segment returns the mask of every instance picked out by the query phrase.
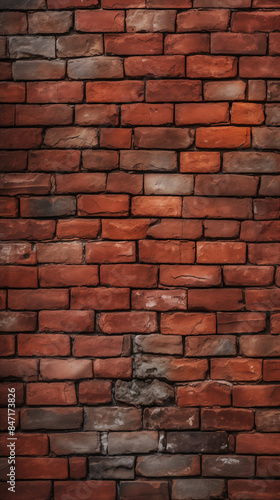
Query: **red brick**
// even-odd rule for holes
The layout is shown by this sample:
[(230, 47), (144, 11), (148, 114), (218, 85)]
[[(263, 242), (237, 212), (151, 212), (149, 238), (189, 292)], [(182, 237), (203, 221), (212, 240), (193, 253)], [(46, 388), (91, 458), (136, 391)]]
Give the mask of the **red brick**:
[[(17, 433), (17, 443), (16, 441), (17, 449), (17, 455), (47, 455), (49, 450), (48, 441), (48, 436), (44, 435), (32, 433), (33, 434), (23, 434)], [(0, 450), (1, 455), (8, 456), (10, 452), (7, 446), (7, 441), (6, 436), (1, 436), (0, 443)]]
[(37, 334), (22, 334), (18, 335), (18, 352), (20, 356), (66, 356), (70, 354), (70, 337), (67, 335), (41, 334), (35, 333)]
[(257, 476), (262, 477), (279, 477), (279, 468), (280, 464), (279, 461), (279, 457), (257, 457)]
[(201, 430), (226, 430), (231, 431), (251, 430), (254, 425), (254, 414), (253, 410), (242, 409), (232, 408), (227, 408), (223, 409), (201, 409)]
[(4, 172), (13, 172), (22, 171), (26, 169), (27, 163), (27, 152), (25, 151), (0, 151), (0, 160), (1, 164), (0, 166), (0, 170)]
[(188, 152), (184, 152), (180, 153), (180, 172), (206, 173), (210, 173), (217, 172), (220, 170), (220, 154), (215, 152), (205, 152), (192, 151)]
[(211, 378), (215, 379), (231, 381), (259, 381), (262, 377), (262, 360), (248, 359), (238, 358), (234, 359), (230, 358), (224, 358), (221, 360), (215, 359), (211, 360)]
[(161, 334), (186, 335), (209, 334), (214, 334), (216, 331), (216, 318), (214, 314), (208, 314), (188, 313), (178, 312), (173, 314), (163, 313), (161, 316)]
[(55, 500), (64, 500), (65, 495), (70, 496), (71, 499), (75, 500), (79, 500), (80, 493), (88, 495), (88, 494), (92, 495), (95, 500), (115, 500), (116, 496), (116, 483), (113, 481), (88, 481), (63, 481), (55, 482), (54, 484)]
[(0, 130), (0, 149), (28, 149), (37, 148), (41, 146), (42, 138), (42, 129), (38, 128), (20, 128), (14, 129), (4, 128)]
[(0, 82), (0, 98), (1, 102), (15, 103), (20, 102), (24, 102), (25, 100), (25, 84), (23, 83), (9, 82)]
[(50, 265), (39, 268), (39, 276), (40, 286), (49, 288), (53, 287), (76, 286), (94, 286), (98, 284), (98, 273), (97, 266), (93, 265), (92, 266), (86, 265), (73, 265), (70, 267), (67, 265), (58, 265), (54, 266)]
[(27, 29), (27, 23), (26, 14), (22, 12), (2, 12), (0, 19), (0, 34), (2, 35), (21, 34), (26, 33)]
[(82, 262), (82, 255), (83, 251), (82, 246), (79, 242), (72, 242), (68, 243), (38, 243), (36, 248), (37, 252), (37, 257), (38, 263), (59, 263), (74, 264), (78, 264)]
[(139, 196), (132, 199), (132, 208), (131, 206), (132, 215), (136, 216), (149, 217), (181, 217), (181, 198), (179, 197), (156, 196), (152, 197), (144, 196), (146, 197)]
[(36, 326), (37, 314), (30, 312), (19, 312), (5, 311), (1, 311), (0, 316), (1, 320), (0, 331), (13, 332), (26, 331), (28, 332), (36, 330)]
[(220, 285), (221, 283), (221, 272), (219, 267), (209, 266), (200, 266), (196, 265), (190, 266), (171, 266), (160, 266), (160, 281), (163, 285), (172, 286), (199, 287), (204, 287)]
[[(64, 479), (68, 477), (68, 460), (65, 458), (50, 458), (46, 457), (38, 458), (40, 457), (34, 458), (22, 458), (17, 459), (17, 475), (18, 479)], [(36, 484), (40, 487), (39, 483)]]
[(39, 289), (37, 290), (9, 290), (8, 295), (8, 304), (10, 309), (20, 310), (24, 310), (28, 309), (32, 310), (49, 309), (64, 309), (68, 308), (69, 304), (69, 295), (68, 290), (47, 289), (43, 290)]
[(57, 9), (74, 8), (78, 7), (81, 8), (96, 7), (98, 4), (97, 0), (47, 0), (48, 2), (48, 8), (51, 9)]
[[(62, 57), (75, 57), (92, 56), (101, 55), (103, 52), (103, 44), (102, 35), (88, 34), (90, 35), (72, 34), (73, 35), (59, 37), (56, 42), (57, 52), (57, 56)], [(77, 75), (83, 71), (80, 66), (80, 60), (71, 60), (68, 69), (68, 74), (74, 74), (74, 71), (77, 71)], [(90, 71), (90, 66), (95, 64), (99, 69), (97, 60), (87, 58), (89, 59), (84, 60), (84, 72)], [(105, 64), (106, 62), (103, 58), (100, 61), (102, 68), (102, 60)]]
[(59, 331), (66, 332), (73, 332), (94, 331), (94, 312), (90, 311), (64, 311), (39, 311), (39, 331), (46, 331), (55, 332)]
[(196, 139), (196, 146), (202, 148), (220, 148), (224, 149), (241, 148), (249, 148), (251, 143), (250, 128), (246, 127), (225, 127), (200, 128), (197, 130)]
[(76, 397), (75, 388), (74, 384), (70, 382), (66, 382), (42, 383), (28, 383), (26, 391), (26, 399), (27, 405), (35, 405), (39, 406), (46, 405), (71, 405), (76, 404)]
[(77, 171), (79, 166), (80, 160), (80, 151), (72, 150), (40, 150), (38, 151), (30, 151), (28, 159), (28, 167), (30, 171), (45, 171), (50, 172), (54, 171), (59, 172), (73, 172)]
[(102, 332), (112, 334), (119, 333), (131, 333), (135, 332), (140, 333), (151, 333), (156, 332), (158, 328), (157, 321), (157, 316), (155, 312), (135, 311), (131, 311), (129, 312), (102, 313), (99, 320), (99, 326)]
[(109, 358), (107, 359), (96, 359), (94, 362), (94, 377), (98, 378), (121, 379), (130, 379), (132, 376), (132, 358)]
[(143, 176), (138, 174), (134, 175), (133, 173), (119, 172), (109, 172), (107, 180), (107, 192), (117, 193), (124, 192), (131, 194), (135, 194), (135, 195), (143, 193)]
[(270, 357), (279, 356), (280, 348), (280, 336), (271, 335), (265, 334), (267, 335), (261, 335), (241, 336), (240, 341), (239, 348), (242, 355), (254, 357), (263, 357), (261, 356)]
[(242, 8), (250, 8), (251, 6), (251, 0), (194, 0), (194, 7), (217, 7)]
[(98, 242), (90, 243), (86, 244), (86, 261), (90, 263), (101, 263), (124, 262), (135, 262), (135, 248), (133, 243), (124, 242), (114, 243), (103, 241), (105, 242)]
[(101, 195), (84, 195), (78, 197), (78, 215), (83, 216), (89, 216), (93, 215), (98, 216), (113, 216), (117, 217), (119, 216), (128, 215), (129, 207), (129, 197), (126, 195), (108, 195), (103, 194)]
[(274, 268), (270, 267), (250, 266), (251, 267), (243, 266), (224, 266), (223, 272), (225, 284), (232, 286), (260, 286), (271, 285), (273, 281), (274, 273)]
[(124, 287), (128, 286), (134, 288), (142, 287), (145, 288), (154, 288), (157, 283), (157, 270), (156, 266), (151, 265), (139, 264), (119, 264), (115, 265), (102, 265), (100, 269), (100, 283), (103, 285), (108, 285), (113, 286)]
[(199, 428), (199, 417), (197, 409), (190, 409), (174, 408), (171, 407), (167, 408), (145, 408), (143, 416), (144, 428), (151, 429), (159, 429), (163, 428), (168, 429), (194, 429)]
[(270, 454), (278, 454), (280, 447), (280, 434), (273, 433), (269, 434), (268, 433), (264, 434), (259, 433), (247, 434), (243, 433), (242, 435), (237, 435), (236, 440), (236, 452), (239, 453)]
[(91, 405), (96, 405), (106, 403), (111, 403), (111, 388), (112, 382), (107, 381), (92, 380), (94, 381), (84, 381), (79, 384), (79, 403), (85, 403)]
[(261, 101), (266, 99), (266, 82), (262, 80), (249, 80), (248, 83), (248, 99), (250, 100), (257, 101)]
[(246, 244), (239, 242), (197, 242), (197, 263), (208, 264), (243, 263), (247, 262), (246, 261)]
[(258, 241), (262, 242), (279, 241), (279, 230), (280, 226), (279, 221), (244, 221), (241, 225), (241, 239), (245, 241)]
[(187, 220), (171, 219), (165, 218), (167, 219), (159, 219), (156, 224), (152, 225), (148, 228), (147, 235), (157, 239), (169, 238), (176, 239), (199, 239), (202, 235), (202, 221), (196, 220)]
[(18, 60), (13, 63), (13, 76), (15, 80), (23, 80), (27, 81), (34, 80), (54, 80), (63, 79), (65, 76), (66, 62), (62, 60), (43, 60)]
[(129, 240), (133, 240), (142, 239), (146, 237), (147, 231), (151, 223), (150, 219), (139, 219), (135, 220), (127, 219), (102, 219), (102, 234), (103, 238), (114, 240), (124, 239)]
[(205, 196), (209, 195), (224, 196), (256, 196), (257, 194), (259, 178), (247, 175), (239, 175), (221, 174), (213, 175), (207, 174), (209, 175), (199, 175), (196, 177), (195, 194)]
[(83, 88), (84, 86), (82, 82), (76, 82), (63, 81), (59, 82), (33, 82), (27, 83), (27, 103), (61, 103), (82, 102), (83, 98)]
[(157, 78), (181, 78), (185, 77), (185, 60), (184, 56), (165, 56), (131, 57), (127, 58), (124, 65), (125, 69), (125, 73), (127, 77), (142, 78), (146, 76)]
[(12, 64), (8, 62), (0, 62), (0, 80), (11, 80), (12, 78)]
[(69, 459), (70, 477), (70, 478), (74, 479), (78, 479), (85, 478), (87, 474), (87, 458), (85, 457), (72, 457)]
[(167, 80), (169, 81), (161, 80), (154, 81), (150, 80), (152, 81), (147, 81), (146, 88), (146, 102), (177, 102), (192, 101), (196, 102), (202, 100), (202, 89), (201, 82), (197, 80)]
[(276, 382), (280, 381), (280, 360), (264, 360), (263, 371), (263, 380), (271, 382), (272, 381), (276, 381)]
[(191, 7), (191, 1), (189, 0), (146, 0), (146, 7), (149, 8), (176, 8), (180, 9), (181, 8), (185, 9)]
[(71, 290), (71, 308), (80, 310), (85, 309), (101, 310), (105, 310), (130, 309), (130, 290), (126, 288), (122, 289), (118, 288), (114, 288), (100, 287), (92, 289), (84, 287), (82, 288), (75, 288)]
[(6, 292), (5, 290), (1, 290), (0, 293), (0, 309), (5, 309), (6, 307)]
[(250, 198), (237, 199), (221, 198), (217, 197), (213, 198), (209, 197), (193, 197), (185, 197), (183, 203), (183, 217), (190, 218), (218, 218), (241, 219), (252, 218), (252, 204)]
[(121, 482), (120, 491), (120, 500), (129, 500), (134, 497), (136, 500), (140, 500), (142, 496), (142, 498), (151, 498), (163, 500), (168, 500), (169, 496), (168, 489), (168, 485), (167, 481), (142, 481), (128, 482), (130, 481)]
[(77, 238), (81, 239), (96, 238), (100, 230), (100, 221), (96, 219), (91, 219), (83, 220), (79, 219), (65, 220), (57, 220), (57, 237), (63, 239), (68, 239)]
[(265, 34), (258, 33), (253, 35), (249, 34), (237, 33), (213, 33), (211, 36), (211, 52), (214, 54), (226, 54), (265, 55), (267, 43)]
[(277, 480), (269, 481), (261, 480), (261, 490), (260, 487), (260, 479), (250, 479), (250, 481), (243, 479), (237, 479), (233, 480), (229, 480), (229, 498), (232, 500), (239, 500), (240, 496), (240, 492), (245, 495), (247, 500), (272, 500), (276, 499), (279, 491), (279, 485)]
[(145, 309), (152, 310), (165, 311), (177, 309), (187, 309), (187, 292), (184, 290), (177, 289), (179, 290), (138, 290), (132, 291), (132, 309)]
[(82, 172), (84, 173), (79, 173), (56, 175), (56, 191), (58, 194), (71, 193), (90, 193), (101, 192), (105, 190), (106, 179), (106, 175), (102, 173), (94, 173)]
[(65, 33), (69, 31), (72, 26), (73, 22), (72, 17), (73, 17), (71, 12), (43, 11), (38, 12), (29, 12), (28, 17), (28, 24), (29, 32), (34, 34), (39, 33)]
[(63, 379), (77, 380), (85, 378), (91, 378), (93, 375), (92, 364), (92, 360), (78, 360), (69, 358), (65, 360), (59, 359), (41, 360), (40, 365), (40, 375), (43, 380), (53, 380), (58, 379), (65, 380)]
[(48, 126), (53, 125), (66, 125), (72, 123), (72, 118), (73, 112), (70, 106), (65, 105), (61, 104), (53, 104), (44, 106), (36, 105), (18, 105), (16, 109), (16, 122), (17, 126), (34, 125), (44, 125)]
[(138, 102), (144, 100), (144, 86), (142, 82), (125, 81), (119, 82), (97, 82), (87, 83), (86, 90), (87, 102), (102, 102), (107, 103), (114, 102), (129, 102), (133, 101)]
[[(18, 216), (18, 201), (15, 199), (7, 197), (1, 197), (0, 200), (0, 216), (3, 217), (14, 217)], [(4, 177), (0, 176), (0, 180), (4, 181)]]
[(56, 127), (47, 129), (44, 139), (44, 145), (51, 147), (69, 148), (94, 147), (98, 145), (97, 129), (86, 127), (73, 127)]
[(175, 121), (176, 125), (203, 124), (227, 123), (229, 120), (229, 113), (228, 104), (224, 103), (210, 103), (202, 104), (196, 103), (198, 104), (179, 104), (175, 106)]
[(73, 346), (73, 355), (77, 357), (83, 357), (88, 356), (109, 358), (107, 357), (118, 357), (122, 355), (124, 339), (124, 337), (120, 336), (112, 336), (108, 337), (100, 336), (86, 336), (80, 335), (75, 338)]
[(278, 314), (272, 314), (271, 317), (271, 333), (280, 333), (280, 315)]
[(256, 56), (248, 57), (240, 57), (239, 68), (239, 73), (240, 77), (245, 78), (280, 78), (279, 62), (280, 64), (280, 57), (275, 56), (273, 57), (269, 56), (261, 57)]
[[(17, 480), (17, 488), (13, 496), (14, 500), (28, 500), (36, 495), (37, 500), (46, 500), (50, 496), (51, 492), (51, 481), (21, 481)], [(7, 485), (5, 483), (1, 483), (0, 488), (0, 492), (2, 500), (9, 500), (10, 493), (7, 489)]]
[(1, 104), (0, 106), (1, 120), (1, 124), (4, 126), (11, 126), (15, 125), (15, 105), (5, 104)]
[(134, 104), (130, 104), (122, 105), (121, 112), (121, 119), (122, 125), (127, 125), (131, 126), (138, 125), (149, 125), (156, 126), (160, 125), (173, 124), (173, 104), (149, 104), (143, 103)]
[(101, 129), (100, 136), (100, 145), (102, 148), (117, 149), (128, 149), (131, 147), (132, 131), (131, 129), (126, 129), (122, 128), (118, 129), (114, 128), (113, 130), (109, 129)]
[[(20, 379), (24, 381), (36, 381), (38, 377), (38, 364), (37, 360), (29, 359), (2, 359), (0, 367), (0, 375), (2, 379), (11, 378), (9, 377)], [(41, 455), (48, 454), (48, 446), (46, 446), (45, 451), (41, 454), (39, 450), (32, 453), (22, 453), (22, 449), (18, 449), (18, 454), (37, 454)], [(3, 443), (1, 443), (1, 455), (6, 455), (3, 452)], [(7, 444), (5, 442), (5, 450)]]
[(246, 307), (248, 310), (269, 311), (269, 310), (273, 311), (279, 309), (280, 294), (280, 290), (276, 288), (266, 289), (246, 290), (245, 295), (246, 303)]
[(266, 316), (264, 313), (252, 312), (241, 312), (237, 313), (218, 313), (217, 315), (218, 333), (245, 333), (260, 332), (266, 329)]
[(43, 240), (52, 238), (54, 236), (55, 228), (55, 221), (30, 220), (10, 220), (9, 219), (0, 221), (0, 237), (4, 240), (24, 239), (27, 240)]
[(132, 8), (145, 8), (145, 0), (102, 0), (101, 4), (103, 9), (107, 9)]
[(177, 28), (179, 32), (194, 31), (225, 31), (228, 27), (229, 22), (230, 14), (228, 10), (220, 9), (214, 9), (212, 10), (202, 11), (196, 10), (191, 10), (186, 12), (182, 12), (177, 15)]
[[(279, 21), (280, 15), (278, 11), (271, 11), (267, 12), (259, 10), (261, 11), (249, 12), (233, 12), (232, 17), (231, 25), (232, 31), (239, 32), (239, 31), (243, 32), (252, 33), (259, 31), (264, 31), (264, 32), (277, 30), (279, 25)], [(257, 76), (255, 73), (255, 77)]]
[(1, 194), (15, 195), (20, 194), (49, 194), (51, 189), (51, 180), (50, 175), (46, 174), (20, 173), (9, 174), (1, 174), (0, 177), (1, 186), (0, 191)]
[(240, 222), (236, 221), (222, 220), (205, 220), (204, 223), (204, 234), (206, 238), (219, 238), (217, 239), (226, 238), (238, 238), (240, 231)]
[(77, 31), (90, 32), (120, 32), (124, 31), (124, 11), (105, 11), (101, 10), (93, 11), (81, 11), (77, 10), (75, 14), (75, 27)]
[(269, 54), (272, 55), (279, 55), (280, 53), (279, 44), (280, 40), (280, 36), (279, 33), (270, 33), (269, 38)]
[(135, 148), (154, 149), (163, 149), (161, 148), (170, 149), (186, 149), (192, 145), (194, 138), (194, 132), (190, 129), (178, 128), (174, 129), (166, 128), (159, 128), (144, 127), (140, 128), (136, 128), (134, 134), (134, 144)]
[(238, 80), (233, 80), (231, 81), (227, 81), (219, 82), (221, 81), (205, 82), (204, 85), (204, 95), (205, 101), (222, 101), (245, 100), (245, 93), (247, 85), (244, 81)]
[(115, 34), (113, 35), (104, 35), (105, 45), (105, 51), (107, 54), (122, 55), (148, 55), (163, 54), (163, 35), (158, 33), (148, 33), (150, 34), (142, 33), (126, 33), (122, 35)]
[(170, 32), (175, 31), (175, 27), (176, 11), (152, 10), (138, 10), (129, 10), (126, 15), (126, 30), (129, 32)]
[(134, 351), (139, 352), (157, 354), (166, 354), (170, 355), (173, 354), (178, 355), (176, 354), (182, 355), (183, 350), (182, 341), (182, 337), (173, 335), (171, 336), (166, 336), (159, 334), (150, 334), (148, 335), (137, 335), (134, 340)]
[(88, 170), (99, 171), (109, 170), (110, 171), (116, 169), (118, 166), (119, 161), (119, 157), (118, 152), (114, 151), (99, 150), (95, 151), (91, 150), (83, 150), (83, 167)]
[(187, 54), (209, 52), (209, 34), (191, 33), (193, 34), (168, 34), (165, 38), (164, 46), (164, 50), (166, 54)]
[(13, 266), (6, 266), (1, 268), (1, 273), (0, 285), (1, 287), (18, 288), (37, 288), (37, 267)]
[(195, 257), (195, 246), (193, 242), (181, 242), (169, 240), (170, 241), (139, 241), (139, 258), (140, 262), (159, 263), (194, 263)]
[(118, 125), (119, 117), (118, 119), (119, 111), (117, 105), (102, 105), (104, 104), (88, 105), (83, 104), (81, 105), (76, 105), (75, 110), (75, 123), (82, 125), (101, 125), (114, 126)]
[(241, 289), (207, 289), (205, 290), (189, 290), (188, 295), (188, 306), (190, 310), (204, 310), (209, 311), (234, 311), (239, 310), (243, 308), (243, 302), (242, 293)]
[[(189, 357), (208, 356), (227, 356), (236, 354), (236, 338), (233, 336), (227, 336), (205, 335), (201, 336), (185, 337), (185, 355)], [(224, 377), (219, 377), (222, 379)]]
[(231, 123), (236, 124), (243, 124), (247, 125), (254, 124), (258, 125), (264, 123), (264, 112), (263, 105), (259, 104), (251, 103), (238, 103), (236, 102), (232, 104)]
[(228, 78), (236, 76), (237, 72), (237, 62), (236, 58), (228, 56), (219, 56), (196, 55), (192, 56), (187, 56), (187, 76), (193, 78)]
[(177, 396), (178, 406), (184, 407), (191, 406), (213, 406), (211, 405), (227, 406), (231, 404), (231, 384), (225, 382), (206, 381), (202, 382), (194, 382), (190, 384), (184, 386), (178, 387), (177, 392)]

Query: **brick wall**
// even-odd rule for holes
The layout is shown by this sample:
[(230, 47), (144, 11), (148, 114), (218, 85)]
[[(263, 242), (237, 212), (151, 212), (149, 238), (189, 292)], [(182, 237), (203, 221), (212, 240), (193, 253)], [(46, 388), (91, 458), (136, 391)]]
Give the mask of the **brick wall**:
[[(0, 0), (0, 92), (1, 236), (0, 255), (1, 273), (0, 310), (2, 351), (0, 374), (5, 380), (1, 387), (0, 494), (2, 499), (25, 500), (276, 500), (280, 498), (280, 338), (280, 200), (280, 157), (277, 151), (280, 147), (280, 0)], [(13, 386), (17, 391), (16, 493), (7, 493), (7, 390)]]

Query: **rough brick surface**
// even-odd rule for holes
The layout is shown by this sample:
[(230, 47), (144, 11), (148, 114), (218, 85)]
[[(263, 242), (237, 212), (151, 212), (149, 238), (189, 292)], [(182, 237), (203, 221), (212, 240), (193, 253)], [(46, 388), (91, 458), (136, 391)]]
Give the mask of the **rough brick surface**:
[[(0, 0), (0, 376), (3, 381), (0, 391), (0, 498), (6, 500), (203, 500), (280, 500), (280, 408), (280, 33), (280, 0)], [(13, 386), (16, 391), (16, 494), (7, 491), (7, 392)]]

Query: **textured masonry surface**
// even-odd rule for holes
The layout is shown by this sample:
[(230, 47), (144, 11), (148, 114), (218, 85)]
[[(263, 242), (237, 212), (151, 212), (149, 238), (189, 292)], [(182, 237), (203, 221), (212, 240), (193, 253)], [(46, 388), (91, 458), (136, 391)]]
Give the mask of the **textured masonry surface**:
[[(2, 500), (276, 500), (280, 499), (280, 255), (280, 0), (0, 0), (0, 195), (0, 270), (1, 378), (0, 495)], [(7, 387), (15, 387), (17, 403), (16, 493), (7, 493)]]

